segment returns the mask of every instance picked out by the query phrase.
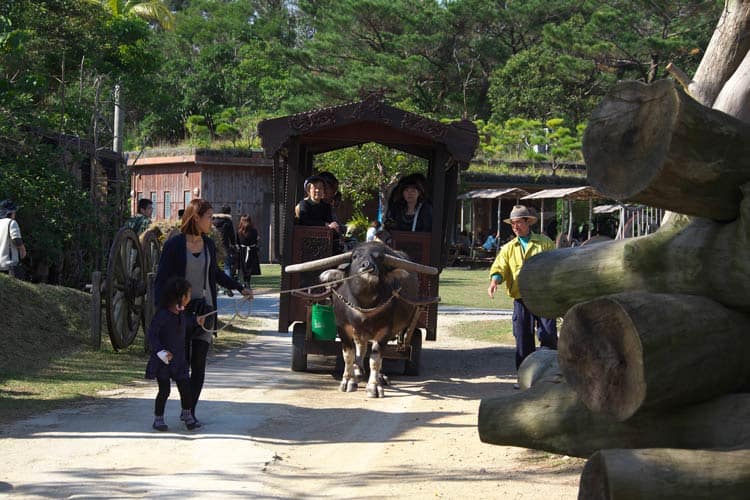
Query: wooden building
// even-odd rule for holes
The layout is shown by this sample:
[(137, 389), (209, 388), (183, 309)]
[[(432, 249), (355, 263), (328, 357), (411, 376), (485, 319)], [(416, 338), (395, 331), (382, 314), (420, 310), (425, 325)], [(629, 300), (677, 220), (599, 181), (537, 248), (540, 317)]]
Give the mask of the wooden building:
[(182, 150), (174, 149), (147, 151), (139, 155), (131, 153), (128, 159), (131, 175), (131, 212), (136, 213), (138, 199), (149, 198), (154, 202), (153, 220), (177, 220), (179, 210), (185, 208), (194, 197), (207, 199), (217, 212), (224, 204), (230, 206), (236, 228), (241, 213), (250, 214), (260, 236), (260, 254), (262, 260), (267, 260), (272, 224), (272, 160), (265, 159), (261, 150), (222, 151), (201, 149)]

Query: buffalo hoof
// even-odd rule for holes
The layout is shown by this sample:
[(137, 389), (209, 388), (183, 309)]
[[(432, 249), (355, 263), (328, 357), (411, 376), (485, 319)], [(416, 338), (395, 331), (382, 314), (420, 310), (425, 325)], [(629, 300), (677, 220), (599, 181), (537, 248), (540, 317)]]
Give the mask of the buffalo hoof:
[(372, 384), (368, 384), (366, 388), (366, 393), (368, 398), (380, 398), (384, 397), (384, 388), (380, 385)]

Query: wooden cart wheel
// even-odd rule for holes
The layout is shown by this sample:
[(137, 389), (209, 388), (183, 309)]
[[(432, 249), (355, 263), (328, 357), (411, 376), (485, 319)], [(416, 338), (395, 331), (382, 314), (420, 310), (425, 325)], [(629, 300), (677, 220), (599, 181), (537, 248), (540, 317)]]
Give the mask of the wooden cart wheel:
[(307, 356), (305, 343), (306, 331), (306, 323), (295, 323), (292, 334), (292, 352), (291, 367), (293, 371), (307, 371)]
[(146, 290), (144, 268), (144, 259), (139, 240), (135, 232), (129, 228), (122, 228), (116, 235), (110, 249), (107, 265), (107, 273), (104, 296), (109, 335), (113, 346), (116, 350), (128, 347), (134, 340), (138, 331), (145, 303)]
[(147, 273), (156, 273), (157, 271), (161, 253), (161, 244), (158, 238), (158, 230), (151, 229), (144, 233), (141, 238), (141, 245), (144, 255), (144, 267)]
[(422, 331), (418, 328), (414, 330), (411, 340), (410, 347), (411, 347), (410, 358), (406, 360), (405, 364), (404, 375), (411, 376), (418, 376), (420, 372), (420, 361), (422, 349)]

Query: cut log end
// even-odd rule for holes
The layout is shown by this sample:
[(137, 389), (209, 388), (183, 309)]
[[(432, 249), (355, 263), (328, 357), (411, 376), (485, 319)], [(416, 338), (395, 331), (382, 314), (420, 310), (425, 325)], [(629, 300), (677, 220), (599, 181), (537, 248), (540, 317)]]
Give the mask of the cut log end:
[(629, 199), (644, 190), (659, 173), (669, 149), (670, 141), (667, 136), (673, 128), (679, 106), (674, 83), (669, 80), (662, 80), (650, 85), (632, 81), (620, 83), (612, 93), (599, 104), (592, 116), (584, 135), (583, 154), (587, 165), (608, 165), (602, 169), (588, 168), (588, 182), (598, 190), (616, 199)]
[(569, 383), (579, 394), (584, 404), (592, 411), (613, 417), (619, 421), (627, 419), (640, 407), (646, 396), (645, 376), (642, 363), (642, 345), (636, 328), (625, 309), (617, 302), (608, 298), (603, 298), (573, 307), (566, 315), (561, 329), (559, 349), (559, 364)]

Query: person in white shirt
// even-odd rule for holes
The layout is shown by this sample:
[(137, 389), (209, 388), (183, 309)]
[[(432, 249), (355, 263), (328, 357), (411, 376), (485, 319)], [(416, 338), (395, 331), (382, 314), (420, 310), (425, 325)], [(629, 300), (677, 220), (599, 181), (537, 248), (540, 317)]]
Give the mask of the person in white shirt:
[(377, 233), (380, 230), (381, 226), (380, 222), (376, 220), (372, 222), (366, 233), (366, 241), (369, 242), (374, 240)]
[(3, 200), (0, 204), (0, 272), (13, 275), (15, 267), (19, 265), (21, 259), (26, 257), (27, 252), (21, 236), (20, 226), (15, 218), (18, 207), (10, 200)]

